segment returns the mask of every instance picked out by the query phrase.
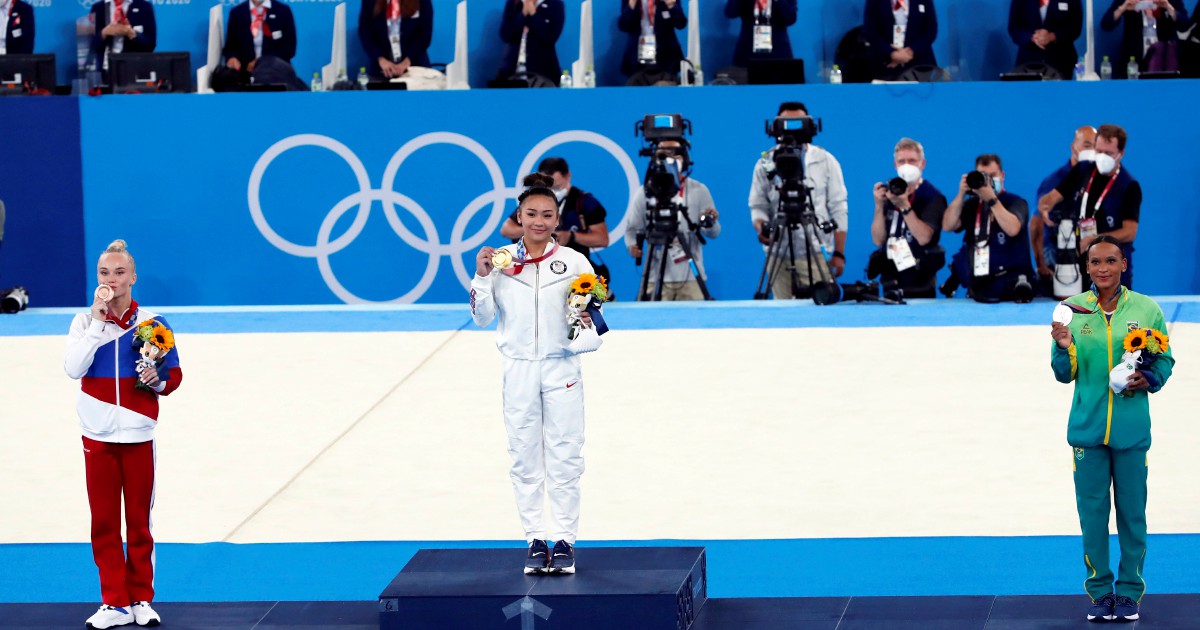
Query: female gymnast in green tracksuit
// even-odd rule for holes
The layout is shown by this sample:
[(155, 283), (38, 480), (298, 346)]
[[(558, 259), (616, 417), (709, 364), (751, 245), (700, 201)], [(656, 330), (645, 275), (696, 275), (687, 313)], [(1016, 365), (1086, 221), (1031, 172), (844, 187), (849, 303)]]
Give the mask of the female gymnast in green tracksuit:
[[(1068, 442), (1073, 448), (1074, 479), (1086, 570), (1085, 588), (1092, 601), (1087, 617), (1090, 621), (1138, 620), (1140, 601), (1145, 591), (1142, 571), (1146, 549), (1147, 531), (1146, 524), (1147, 452), (1151, 443), (1148, 394), (1159, 391), (1171, 374), (1174, 363), (1170, 349), (1128, 376), (1127, 394), (1115, 394), (1109, 385), (1111, 369), (1122, 360), (1124, 338), (1134, 328), (1153, 329), (1166, 333), (1165, 317), (1153, 299), (1120, 286), (1120, 277), (1127, 264), (1118, 241), (1102, 235), (1092, 242), (1086, 252), (1087, 269), (1095, 285), (1092, 290), (1065, 300), (1074, 313), (1069, 324), (1053, 322), (1051, 363), (1056, 379), (1062, 383), (1076, 382), (1068, 427)], [(1121, 556), (1116, 582), (1109, 564), (1110, 485), (1114, 493)]]

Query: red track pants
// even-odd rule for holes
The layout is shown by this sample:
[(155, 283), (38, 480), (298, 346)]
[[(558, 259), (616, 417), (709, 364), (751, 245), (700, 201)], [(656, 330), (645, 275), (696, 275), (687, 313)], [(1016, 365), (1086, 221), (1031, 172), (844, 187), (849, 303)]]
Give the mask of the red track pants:
[[(155, 458), (153, 441), (133, 444), (100, 442), (83, 437), (83, 444), (88, 495), (92, 519), (91, 534), (94, 559), (98, 568), (103, 604), (124, 607), (135, 601), (153, 601), (154, 544), (151, 532), (151, 510), (154, 494)], [(123, 496), (124, 500), (128, 554), (122, 547), (121, 526)]]

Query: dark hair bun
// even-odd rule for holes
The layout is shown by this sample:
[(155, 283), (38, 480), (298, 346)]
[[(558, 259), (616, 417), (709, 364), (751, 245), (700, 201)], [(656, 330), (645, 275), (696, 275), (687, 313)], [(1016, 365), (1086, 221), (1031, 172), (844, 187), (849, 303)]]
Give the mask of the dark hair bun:
[(554, 181), (551, 176), (542, 173), (534, 172), (524, 177), (523, 184), (526, 188), (545, 188), (550, 189), (553, 187)]

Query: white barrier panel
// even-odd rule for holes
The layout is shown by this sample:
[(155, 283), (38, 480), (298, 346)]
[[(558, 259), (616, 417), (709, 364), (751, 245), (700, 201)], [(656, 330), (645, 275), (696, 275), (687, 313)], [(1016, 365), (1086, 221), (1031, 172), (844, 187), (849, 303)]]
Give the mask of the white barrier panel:
[(572, 73), (575, 83), (575, 87), (583, 87), (583, 78), (587, 68), (595, 69), (594, 56), (593, 21), (592, 0), (585, 0), (581, 5), (581, 17), (580, 36), (579, 59), (572, 64)]
[(322, 83), (326, 90), (332, 89), (340, 70), (346, 70), (348, 79), (351, 75), (346, 65), (347, 61), (346, 40), (346, 3), (340, 3), (335, 8), (330, 63), (322, 68)]
[(214, 93), (209, 84), (212, 72), (216, 69), (221, 62), (224, 30), (222, 5), (217, 4), (211, 8), (209, 14), (209, 25), (206, 64), (197, 69), (196, 80), (196, 93)]
[(448, 64), (446, 69), (447, 89), (469, 89), (467, 30), (467, 6), (465, 0), (457, 4), (456, 11), (455, 44), (455, 53), (454, 60)]

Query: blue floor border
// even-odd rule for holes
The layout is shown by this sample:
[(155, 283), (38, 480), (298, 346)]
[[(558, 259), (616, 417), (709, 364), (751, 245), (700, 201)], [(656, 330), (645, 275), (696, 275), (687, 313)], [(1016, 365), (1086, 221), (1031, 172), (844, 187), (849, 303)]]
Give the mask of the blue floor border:
[[(1079, 536), (1038, 536), (1034, 537), (927, 537), (839, 539), (580, 541), (583, 546), (703, 546), (708, 549), (709, 597), (796, 597), (1080, 594), (1085, 571)], [(184, 602), (283, 601), (373, 601), (419, 548), (475, 548), (524, 546), (511, 541), (396, 541), (390, 542), (270, 543), (254, 544), (212, 543), (195, 544), (165, 543), (157, 545), (156, 600)], [(0, 544), (0, 602), (86, 602), (98, 599), (98, 583), (89, 545), (82, 543)], [(1200, 556), (1200, 534), (1151, 534), (1144, 572), (1151, 593), (1200, 593), (1200, 574), (1195, 573), (1193, 559)]]

